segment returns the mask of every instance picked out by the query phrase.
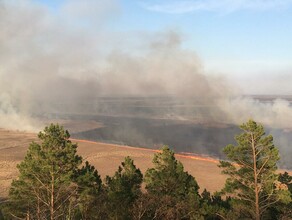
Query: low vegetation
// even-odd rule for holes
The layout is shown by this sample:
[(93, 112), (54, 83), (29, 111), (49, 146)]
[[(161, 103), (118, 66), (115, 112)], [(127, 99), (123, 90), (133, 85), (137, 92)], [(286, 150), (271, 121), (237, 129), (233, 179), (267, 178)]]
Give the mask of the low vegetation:
[(52, 124), (39, 133), (39, 141), (30, 144), (26, 157), (17, 167), (19, 171), (19, 177), (12, 182), (8, 198), (1, 200), (1, 219), (35, 219), (39, 220), (48, 219), (53, 220), (64, 219), (133, 219), (137, 220), (148, 219), (219, 219), (283, 219), (292, 219), (292, 203), (291, 199), (292, 189), (292, 177), (286, 172), (282, 174), (276, 173), (279, 156), (278, 149), (273, 145), (273, 136), (266, 136), (263, 126), (251, 120), (241, 126), (242, 133), (236, 136), (237, 146), (229, 145), (223, 148), (228, 160), (219, 162), (222, 172), (228, 176), (225, 186), (221, 191), (212, 194), (205, 189), (199, 194), (199, 186), (195, 178), (184, 170), (183, 164), (175, 158), (174, 152), (166, 146), (154, 155), (153, 168), (147, 170), (144, 176), (131, 158), (127, 156), (113, 176), (107, 176), (103, 182), (94, 166), (77, 154), (77, 145), (71, 142), (69, 133), (60, 126)]

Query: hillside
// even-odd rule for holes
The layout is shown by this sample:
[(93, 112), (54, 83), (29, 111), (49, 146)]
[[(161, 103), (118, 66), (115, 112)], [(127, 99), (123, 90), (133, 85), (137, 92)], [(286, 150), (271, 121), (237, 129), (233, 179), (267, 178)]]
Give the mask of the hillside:
[[(152, 160), (155, 150), (116, 145), (72, 139), (72, 141), (78, 143), (78, 153), (95, 166), (103, 179), (107, 175), (112, 175), (117, 169), (124, 157), (131, 156), (134, 160), (136, 165), (141, 169), (143, 173), (152, 166)], [(6, 196), (12, 179), (17, 177), (17, 170), (16, 166), (24, 157), (29, 144), (31, 141), (36, 140), (36, 134), (17, 131), (11, 131), (0, 129), (0, 196)], [(181, 161), (188, 172), (196, 178), (202, 190), (205, 188), (212, 192), (221, 189), (226, 178), (220, 174), (220, 170), (217, 166), (217, 161), (212, 159), (182, 155), (176, 155), (177, 159)]]

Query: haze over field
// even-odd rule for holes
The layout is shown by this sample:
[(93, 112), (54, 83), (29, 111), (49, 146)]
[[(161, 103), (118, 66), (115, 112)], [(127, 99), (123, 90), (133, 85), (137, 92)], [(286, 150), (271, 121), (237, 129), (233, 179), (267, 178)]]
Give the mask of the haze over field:
[[(251, 118), (266, 125), (274, 135), (286, 162), (285, 155), (292, 155), (289, 138), (292, 125), (292, 108), (288, 97), (276, 96), (266, 102), (244, 94), (264, 94), (291, 95), (291, 66), (286, 61), (292, 58), (290, 50), (291, 23), (287, 22), (291, 8), (291, 1), (231, 1), (223, 1), (222, 5), (210, 0), (200, 4), (196, 1), (141, 1), (137, 3), (132, 1), (94, 1), (86, 0), (60, 1), (0, 0), (0, 127), (14, 129), (39, 131), (43, 126), (42, 119), (48, 120), (76, 115), (83, 117), (90, 115), (125, 116), (173, 120), (194, 123), (214, 123), (239, 124)], [(278, 27), (278, 32), (267, 40), (262, 36), (270, 33), (274, 26)], [(269, 24), (272, 15), (277, 17), (278, 13), (284, 14)], [(256, 19), (257, 26), (247, 19), (249, 15)], [(137, 127), (127, 126), (130, 135)], [(231, 21), (234, 17), (236, 22), (223, 25), (226, 20)], [(189, 20), (194, 22), (195, 31), (193, 32)], [(135, 137), (143, 136), (144, 132), (137, 132)], [(214, 21), (218, 22), (209, 27), (209, 31), (204, 30)], [(216, 35), (215, 29), (226, 35)], [(133, 99), (125, 101), (124, 97), (137, 98)], [(251, 37), (246, 36), (245, 30)], [(226, 41), (221, 41), (226, 36)], [(249, 55), (251, 60), (246, 60)]]

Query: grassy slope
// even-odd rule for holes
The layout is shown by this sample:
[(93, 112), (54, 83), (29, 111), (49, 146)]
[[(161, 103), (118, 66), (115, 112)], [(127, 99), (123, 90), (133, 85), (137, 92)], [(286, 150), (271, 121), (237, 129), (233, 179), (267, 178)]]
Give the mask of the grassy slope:
[[(155, 150), (128, 147), (126, 146), (120, 146), (109, 144), (73, 140), (73, 142), (78, 142), (78, 153), (95, 166), (103, 179), (107, 175), (113, 175), (117, 168), (126, 156), (130, 156), (134, 159), (135, 163), (142, 171), (144, 173), (146, 169), (152, 166), (152, 160)], [(24, 157), (29, 143), (36, 139), (36, 134), (16, 131), (8, 131), (0, 128), (0, 196), (6, 196), (12, 179), (17, 177), (17, 171), (16, 166)], [(205, 188), (212, 192), (220, 190), (224, 183), (225, 177), (221, 175), (215, 160), (208, 161), (203, 158), (192, 158), (181, 155), (177, 155), (177, 159), (181, 161), (184, 165), (186, 170), (196, 178), (202, 190)]]

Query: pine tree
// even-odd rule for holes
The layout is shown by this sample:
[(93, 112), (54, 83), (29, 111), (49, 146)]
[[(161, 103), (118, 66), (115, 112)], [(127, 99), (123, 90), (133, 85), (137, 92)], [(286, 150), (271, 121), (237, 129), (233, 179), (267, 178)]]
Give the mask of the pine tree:
[(227, 180), (223, 191), (234, 196), (236, 200), (236, 204), (245, 209), (243, 213), (248, 213), (248, 218), (259, 220), (265, 216), (265, 211), (269, 207), (285, 197), (286, 191), (278, 189), (275, 184), (279, 176), (275, 172), (277, 168), (276, 164), (279, 159), (278, 149), (273, 145), (273, 138), (271, 135), (265, 136), (265, 132), (263, 126), (258, 124), (252, 120), (250, 120), (239, 127), (244, 131), (241, 134), (236, 136), (237, 146), (229, 145), (224, 148), (224, 151), (229, 161), (220, 161), (219, 167), (223, 168), (223, 173), (229, 176)]
[(282, 189), (286, 189), (289, 191), (286, 191), (290, 194), (290, 198), (289, 196), (285, 196), (285, 200), (280, 201), (274, 205), (269, 209), (269, 212), (272, 218), (270, 219), (280, 219), (285, 220), (292, 219), (292, 176), (288, 175), (290, 174), (286, 172), (279, 174), (277, 185), (277, 187)]
[(101, 212), (101, 207), (98, 206), (101, 193), (102, 193), (102, 182), (100, 176), (94, 166), (91, 166), (86, 160), (85, 165), (75, 171), (72, 180), (77, 184), (78, 188), (77, 190), (78, 194), (78, 198), (77, 207), (73, 207), (76, 213), (77, 209), (77, 217), (84, 220), (89, 219), (93, 219), (93, 217), (99, 217), (99, 213)]
[(290, 193), (292, 193), (292, 176), (290, 175), (289, 174), (289, 173), (285, 171), (285, 172), (280, 174), (278, 178), (278, 179), (281, 184), (285, 184), (287, 187)]
[(106, 179), (106, 187), (108, 195), (109, 207), (110, 212), (111, 210), (110, 216), (116, 219), (128, 219), (130, 214), (130, 210), (132, 206), (135, 201), (141, 194), (141, 185), (143, 180), (143, 176), (140, 170), (134, 165), (134, 161), (129, 157), (126, 157), (124, 161), (119, 167), (117, 172), (115, 173), (113, 177), (107, 176)]
[(204, 219), (209, 220), (209, 219), (216, 220), (227, 219), (227, 213), (229, 212), (230, 208), (230, 198), (228, 197), (223, 200), (221, 196), (217, 192), (213, 195), (205, 189), (204, 190), (201, 194), (201, 210), (200, 208), (201, 213), (204, 217)]
[(82, 158), (76, 154), (77, 150), (77, 145), (72, 143), (69, 139), (70, 136), (68, 132), (58, 125), (51, 124), (51, 125), (38, 134), (39, 141), (31, 143), (24, 160), (17, 167), (19, 171), (19, 179), (13, 180), (9, 195), (10, 205), (14, 208), (11, 211), (11, 215), (22, 218), (33, 219), (59, 219), (67, 214), (67, 210), (69, 210), (70, 200), (72, 197), (76, 197), (77, 189), (77, 185), (72, 183), (72, 176), (77, 170), (82, 161)]
[(189, 174), (184, 169), (182, 163), (176, 160), (173, 151), (169, 149), (170, 148), (166, 146), (162, 148), (162, 152), (155, 154), (153, 160), (154, 168), (149, 169), (146, 171), (145, 178), (146, 188), (148, 192), (158, 195), (166, 195), (173, 196), (177, 198), (184, 198), (190, 193), (198, 195), (198, 191), (199, 187), (194, 177)]
[(203, 219), (203, 217), (200, 213), (199, 201), (200, 199), (198, 191), (199, 187), (194, 177), (186, 172), (181, 162), (177, 161), (172, 150), (171, 150), (167, 146), (163, 147), (161, 152), (155, 154), (153, 160), (154, 168), (149, 169), (146, 171), (145, 178), (146, 188), (148, 193), (148, 197), (152, 199), (154, 206), (150, 210), (146, 210), (145, 213), (152, 218), (165, 219)]

